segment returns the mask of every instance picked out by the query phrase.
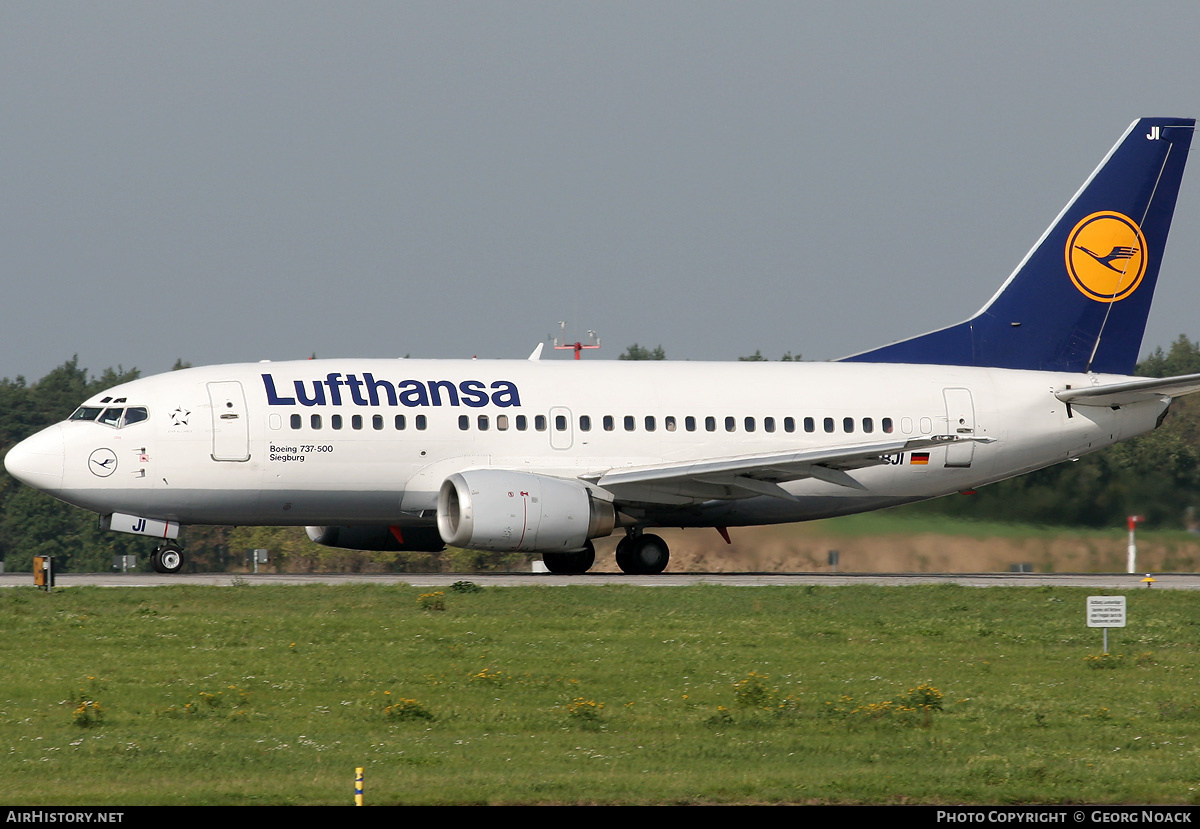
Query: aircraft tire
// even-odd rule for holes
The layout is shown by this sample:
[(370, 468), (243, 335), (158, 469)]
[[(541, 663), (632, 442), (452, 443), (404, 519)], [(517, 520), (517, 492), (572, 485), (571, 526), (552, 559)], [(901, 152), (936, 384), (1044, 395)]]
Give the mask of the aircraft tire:
[(180, 547), (173, 545), (165, 545), (158, 548), (152, 553), (151, 562), (153, 569), (157, 572), (165, 574), (171, 574), (179, 572), (183, 564), (183, 555)]
[(632, 563), (636, 568), (636, 574), (655, 575), (662, 573), (666, 568), (669, 561), (669, 547), (661, 537), (653, 534), (643, 534), (632, 540), (629, 556)]
[(632, 537), (626, 536), (619, 541), (616, 547), (615, 556), (617, 565), (621, 571), (627, 574), (637, 574), (636, 563), (631, 554), (631, 549), (633, 545)]
[(651, 534), (642, 534), (635, 536), (627, 536), (618, 543), (616, 551), (616, 561), (619, 567), (624, 573), (634, 575), (655, 575), (664, 571), (669, 561), (669, 547), (661, 537)]
[(549, 571), (554, 574), (565, 575), (572, 575), (586, 573), (595, 562), (595, 552), (593, 544), (588, 540), (584, 549), (576, 552), (554, 553), (543, 553), (543, 561)]

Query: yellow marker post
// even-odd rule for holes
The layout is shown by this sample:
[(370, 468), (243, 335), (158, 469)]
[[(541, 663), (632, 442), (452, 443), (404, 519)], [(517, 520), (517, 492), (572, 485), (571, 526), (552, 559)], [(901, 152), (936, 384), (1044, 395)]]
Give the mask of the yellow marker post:
[(363, 797), (363, 780), (364, 768), (359, 766), (356, 770), (355, 793), (355, 806), (364, 806)]
[(53, 557), (49, 556), (33, 556), (33, 571), (35, 588), (36, 586), (48, 592), (52, 590), (54, 586), (54, 576)]
[(1146, 576), (1141, 580), (1148, 588), (1151, 587), (1156, 580), (1153, 578), (1151, 574), (1146, 574)]

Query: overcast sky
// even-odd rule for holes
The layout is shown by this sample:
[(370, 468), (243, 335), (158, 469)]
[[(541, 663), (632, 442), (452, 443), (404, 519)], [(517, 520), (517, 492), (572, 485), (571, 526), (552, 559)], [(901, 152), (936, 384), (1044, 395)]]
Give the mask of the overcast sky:
[[(670, 359), (731, 359), (754, 352), (830, 359), (961, 320), (987, 300), (1129, 124), (1139, 116), (1200, 116), (1200, 3), (1054, 2), (641, 2), (172, 2), (3, 2), (0, 14), (0, 377), (38, 378), (73, 355), (94, 372), (118, 365), (156, 374), (181, 358), (196, 364), (318, 356), (524, 357), (565, 319), (572, 338), (597, 330), (605, 347), (584, 357), (614, 359), (628, 344), (663, 345)], [(1182, 334), (1200, 338), (1200, 168), (1186, 173), (1143, 353)]]

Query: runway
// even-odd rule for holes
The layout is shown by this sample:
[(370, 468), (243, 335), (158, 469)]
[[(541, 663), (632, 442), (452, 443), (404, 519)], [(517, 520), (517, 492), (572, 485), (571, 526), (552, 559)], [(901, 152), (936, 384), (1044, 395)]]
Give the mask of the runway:
[[(747, 587), (811, 585), (836, 586), (863, 584), (894, 586), (948, 584), (972, 587), (1074, 587), (1104, 590), (1161, 589), (1200, 590), (1200, 573), (1171, 573), (1153, 574), (1154, 581), (1148, 586), (1143, 580), (1147, 574), (1104, 573), (1051, 574), (1017, 573), (934, 574), (878, 573), (687, 573), (644, 576), (604, 573), (565, 576), (537, 573), (444, 574), (255, 574), (213, 573), (166, 575), (134, 572), (129, 573), (59, 574), (54, 581), (56, 590), (79, 586), (110, 587), (153, 587), (180, 585), (236, 586), (369, 583), (386, 585), (405, 584), (422, 588), (446, 588), (458, 581), (470, 581), (482, 586), (500, 586), (631, 585), (649, 587), (676, 587), (702, 584)], [(0, 587), (34, 586), (32, 573), (0, 573)]]

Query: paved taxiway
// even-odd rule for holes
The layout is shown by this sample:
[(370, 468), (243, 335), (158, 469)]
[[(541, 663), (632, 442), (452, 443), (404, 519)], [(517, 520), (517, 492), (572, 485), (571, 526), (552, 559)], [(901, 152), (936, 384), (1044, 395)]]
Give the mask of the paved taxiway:
[[(182, 584), (220, 586), (371, 583), (378, 584), (406, 584), (416, 587), (447, 587), (458, 581), (468, 580), (483, 586), (539, 586), (619, 584), (664, 587), (704, 584), (735, 586), (875, 584), (879, 585), (954, 584), (973, 587), (1034, 586), (1080, 587), (1101, 590), (1149, 589), (1143, 581), (1145, 574), (1026, 574), (1004, 573), (960, 574), (928, 574), (734, 573), (712, 574), (690, 573), (635, 576), (612, 573), (596, 573), (574, 576), (525, 573), (482, 574), (247, 574), (213, 573), (165, 575), (139, 573), (61, 574), (56, 576), (56, 588), (79, 586), (125, 587), (151, 587)], [(1189, 573), (1154, 574), (1155, 581), (1150, 589), (1200, 590), (1200, 574)], [(0, 587), (33, 586), (31, 573), (0, 573)]]

